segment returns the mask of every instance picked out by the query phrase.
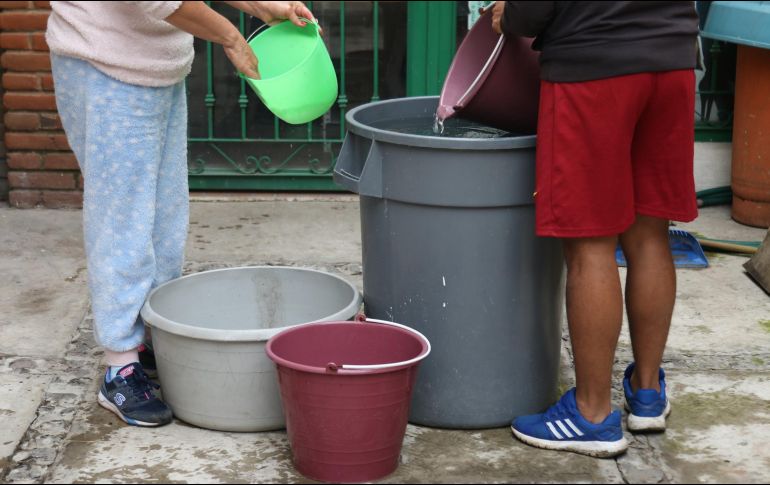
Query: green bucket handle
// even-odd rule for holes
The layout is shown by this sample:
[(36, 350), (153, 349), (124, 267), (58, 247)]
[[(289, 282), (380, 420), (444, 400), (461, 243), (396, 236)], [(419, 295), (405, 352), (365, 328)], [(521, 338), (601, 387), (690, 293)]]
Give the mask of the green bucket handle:
[[(268, 28), (273, 26), (265, 23), (254, 31), (246, 40), (248, 44), (256, 35), (257, 35)], [(299, 20), (304, 21), (308, 24), (313, 24), (318, 25), (318, 20), (311, 20), (300, 16)], [(286, 19), (281, 22), (287, 21), (291, 20)]]

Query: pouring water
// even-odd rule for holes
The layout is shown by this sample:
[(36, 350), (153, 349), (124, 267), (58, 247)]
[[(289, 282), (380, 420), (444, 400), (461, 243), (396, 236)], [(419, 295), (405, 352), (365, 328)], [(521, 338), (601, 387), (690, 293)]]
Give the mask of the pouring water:
[(443, 119), (439, 117), (438, 113), (434, 116), (433, 133), (436, 135), (443, 135), (444, 131), (444, 121)]

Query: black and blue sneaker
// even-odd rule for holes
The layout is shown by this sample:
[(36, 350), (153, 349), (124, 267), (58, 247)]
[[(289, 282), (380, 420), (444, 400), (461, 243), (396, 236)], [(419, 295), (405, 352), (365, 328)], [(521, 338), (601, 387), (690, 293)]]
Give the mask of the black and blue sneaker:
[(671, 406), (666, 393), (665, 372), (660, 368), (659, 373), (660, 392), (653, 389), (640, 389), (633, 393), (631, 379), (636, 365), (631, 363), (625, 371), (623, 382), (625, 397), (625, 407), (629, 414), (627, 422), (629, 431), (638, 433), (651, 432), (662, 432), (666, 430), (666, 420), (671, 412)]
[(628, 448), (628, 443), (623, 434), (620, 410), (613, 411), (601, 424), (594, 424), (584, 418), (578, 410), (574, 387), (543, 414), (520, 417), (513, 421), (512, 430), (515, 436), (524, 443), (538, 448), (561, 451), (568, 451), (600, 458), (610, 458), (624, 453)]
[(110, 373), (109, 368), (103, 382), (98, 397), (99, 404), (114, 413), (129, 425), (148, 427), (156, 427), (170, 423), (173, 418), (172, 410), (163, 402), (155, 396), (154, 391), (160, 387), (153, 383), (144, 371), (140, 363), (136, 362), (121, 368), (113, 379), (108, 381)]

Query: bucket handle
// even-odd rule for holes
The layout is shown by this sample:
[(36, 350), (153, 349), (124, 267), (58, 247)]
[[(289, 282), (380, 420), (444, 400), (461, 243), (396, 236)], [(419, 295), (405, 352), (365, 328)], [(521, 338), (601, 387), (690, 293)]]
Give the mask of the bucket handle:
[(373, 323), (386, 325), (396, 327), (417, 335), (427, 344), (427, 350), (424, 354), (409, 360), (400, 362), (383, 364), (369, 365), (339, 365), (331, 363), (327, 364), (327, 369), (332, 372), (339, 370), (377, 370), (408, 366), (419, 362), (427, 357), (431, 352), (432, 348), (429, 340), (420, 332), (404, 325), (393, 322), (383, 320), (371, 319), (363, 315), (357, 315), (356, 321), (362, 323)]
[[(246, 40), (248, 44), (253, 38), (264, 30), (270, 27), (271, 25), (265, 23), (258, 28), (251, 34), (250, 34)], [(308, 24), (318, 24), (318, 20), (313, 20), (307, 19), (303, 17), (300, 17), (299, 20), (303, 21)]]

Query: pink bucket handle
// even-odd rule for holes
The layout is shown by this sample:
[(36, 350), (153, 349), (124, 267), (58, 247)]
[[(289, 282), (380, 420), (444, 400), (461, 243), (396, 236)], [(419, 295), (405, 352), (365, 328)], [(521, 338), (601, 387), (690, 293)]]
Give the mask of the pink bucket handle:
[(427, 349), (425, 353), (406, 361), (385, 364), (367, 365), (340, 365), (333, 363), (327, 364), (327, 371), (332, 372), (336, 372), (340, 369), (345, 370), (375, 370), (402, 367), (412, 365), (426, 358), (431, 352), (432, 348), (429, 340), (421, 333), (407, 326), (393, 322), (368, 318), (363, 314), (356, 315), (356, 321), (362, 323), (372, 323), (386, 325), (396, 327), (416, 335), (426, 343)]

